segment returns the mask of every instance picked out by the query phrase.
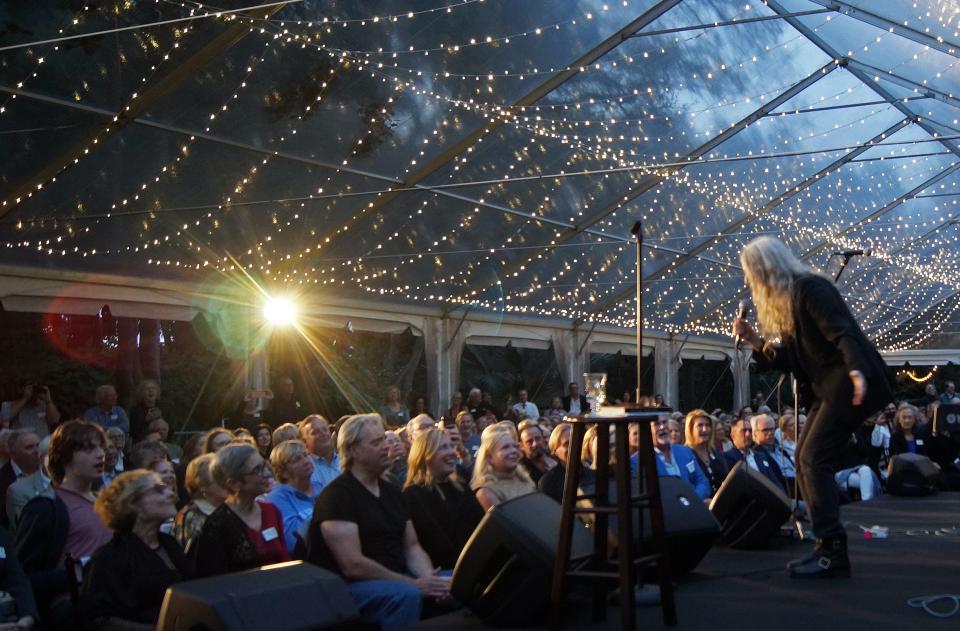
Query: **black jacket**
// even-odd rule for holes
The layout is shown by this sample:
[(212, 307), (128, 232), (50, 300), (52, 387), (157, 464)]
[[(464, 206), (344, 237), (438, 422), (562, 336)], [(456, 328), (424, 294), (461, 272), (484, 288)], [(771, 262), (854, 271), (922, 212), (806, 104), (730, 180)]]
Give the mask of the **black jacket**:
[[(766, 344), (763, 350), (754, 352), (754, 358), (761, 369), (778, 369), (785, 372), (793, 372), (803, 388), (803, 394), (815, 403), (819, 401), (835, 402), (850, 401), (853, 392), (849, 372), (858, 369), (867, 380), (866, 398), (857, 412), (865, 418), (894, 399), (885, 362), (861, 330), (832, 282), (818, 275), (808, 274), (797, 277), (794, 283), (793, 296), (795, 335), (780, 345)], [(860, 419), (849, 419), (854, 423)]]
[(27, 503), (22, 511), (16, 533), (17, 556), (33, 587), (35, 595), (43, 608), (52, 598), (69, 590), (66, 572), (60, 561), (63, 556), (70, 524), (66, 505), (57, 497), (38, 496)]
[(11, 537), (4, 529), (0, 529), (0, 548), (4, 553), (0, 559), (0, 590), (7, 592), (13, 597), (17, 607), (17, 614), (21, 617), (29, 615), (33, 617), (35, 621), (39, 619), (37, 606), (31, 585), (18, 560)]
[[(579, 395), (580, 405), (581, 414), (590, 412), (590, 407), (587, 398), (583, 395)], [(570, 411), (571, 397), (566, 395), (562, 400), (563, 409), (568, 412)]]

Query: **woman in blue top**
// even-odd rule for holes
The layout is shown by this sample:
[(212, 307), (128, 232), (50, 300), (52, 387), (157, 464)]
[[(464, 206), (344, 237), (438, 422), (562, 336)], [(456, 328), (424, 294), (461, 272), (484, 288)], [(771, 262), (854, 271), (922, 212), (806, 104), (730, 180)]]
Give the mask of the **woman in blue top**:
[(295, 545), (297, 532), (301, 525), (311, 520), (316, 497), (318, 493), (311, 484), (311, 477), (313, 470), (313, 463), (304, 443), (299, 440), (289, 440), (281, 443), (274, 447), (270, 456), (270, 462), (275, 472), (278, 481), (264, 497), (266, 501), (274, 505), (281, 513), (283, 524), (283, 530), (288, 551), (293, 552)]

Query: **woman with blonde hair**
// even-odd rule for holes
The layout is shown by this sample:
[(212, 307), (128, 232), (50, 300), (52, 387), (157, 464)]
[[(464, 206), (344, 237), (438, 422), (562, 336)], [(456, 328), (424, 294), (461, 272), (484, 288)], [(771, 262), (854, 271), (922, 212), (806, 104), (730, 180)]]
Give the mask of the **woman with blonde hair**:
[(403, 489), (403, 495), (409, 510), (414, 527), (422, 546), (434, 564), (443, 569), (453, 569), (461, 551), (481, 519), (484, 512), (477, 500), (457, 474), (457, 455), (446, 430), (433, 428), (422, 433), (414, 440), (408, 459), (407, 477)]
[(851, 575), (845, 531), (839, 519), (839, 499), (833, 473), (839, 468), (851, 432), (868, 417), (893, 399), (885, 363), (852, 316), (833, 282), (828, 277), (815, 273), (793, 255), (783, 243), (771, 237), (761, 237), (747, 244), (740, 256), (746, 282), (753, 296), (760, 328), (770, 339), (764, 340), (744, 318), (734, 319), (733, 333), (754, 348), (753, 356), (761, 370), (776, 369), (794, 374), (800, 385), (802, 396), (810, 406), (807, 424), (797, 449), (798, 479), (817, 541), (814, 553), (788, 565), (790, 576), (797, 578), (817, 578)]
[(519, 464), (522, 454), (516, 429), (511, 421), (502, 421), (489, 426), (483, 430), (470, 487), (474, 492), (480, 505), (487, 510), (506, 500), (536, 492), (536, 487), (530, 477)]
[(163, 483), (158, 475), (142, 469), (121, 473), (96, 499), (94, 507), (104, 525), (114, 531), (114, 537), (93, 555), (86, 578), (83, 582), (81, 597), (83, 616), (93, 628), (151, 629), (155, 627), (164, 595), (168, 587), (189, 577), (187, 563), (179, 545), (174, 538), (161, 532), (160, 526), (176, 514), (173, 489)]
[(226, 498), (227, 492), (214, 482), (210, 469), (215, 454), (204, 454), (190, 461), (186, 468), (184, 485), (190, 499), (176, 515), (172, 534), (185, 549), (200, 533), (206, 519)]
[(694, 454), (711, 487), (711, 497), (716, 494), (726, 477), (729, 471), (723, 452), (715, 447), (715, 430), (717, 423), (705, 410), (696, 409), (689, 412), (685, 418), (685, 444)]

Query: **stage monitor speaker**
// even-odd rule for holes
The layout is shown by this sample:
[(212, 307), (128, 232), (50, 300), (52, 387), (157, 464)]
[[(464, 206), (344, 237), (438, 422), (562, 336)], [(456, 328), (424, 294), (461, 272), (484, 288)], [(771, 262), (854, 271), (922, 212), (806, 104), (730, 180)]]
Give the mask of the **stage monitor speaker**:
[(354, 602), (343, 580), (336, 575), (311, 564), (300, 562), (289, 562), (247, 571), (179, 583), (167, 589), (157, 625), (157, 631), (288, 631), (354, 628), (358, 615)]
[(907, 496), (924, 496), (936, 492), (942, 473), (928, 456), (910, 453), (904, 453), (893, 456), (888, 463), (888, 474), (886, 486), (886, 491), (892, 495)]
[(728, 547), (742, 549), (756, 549), (768, 546), (771, 540), (791, 514), (791, 500), (786, 494), (761, 473), (750, 468), (746, 462), (740, 461), (733, 467), (710, 504), (710, 510), (720, 523), (722, 540)]
[[(720, 534), (719, 524), (690, 484), (678, 477), (660, 477), (659, 481), (666, 533), (666, 541), (672, 576), (677, 577), (692, 572), (712, 546)], [(642, 510), (644, 525), (643, 530), (644, 538), (639, 547), (639, 555), (652, 553), (650, 510)], [(615, 514), (608, 517), (610, 555), (614, 554), (619, 535), (619, 528)], [(634, 542), (639, 542), (640, 528), (635, 519), (633, 526)], [(612, 501), (616, 496), (615, 481), (610, 483), (608, 496)], [(591, 485), (583, 485), (580, 494), (591, 494), (595, 491)], [(593, 505), (591, 500), (582, 500), (580, 504)], [(636, 488), (636, 478), (631, 483)]]
[[(533, 493), (501, 503), (487, 512), (462, 551), (453, 573), (451, 588), (452, 595), (489, 625), (506, 627), (542, 625), (547, 618), (553, 569), (555, 562), (561, 512), (561, 505), (543, 493)], [(574, 519), (573, 541), (571, 559), (588, 555), (593, 551), (592, 537), (586, 527)]]

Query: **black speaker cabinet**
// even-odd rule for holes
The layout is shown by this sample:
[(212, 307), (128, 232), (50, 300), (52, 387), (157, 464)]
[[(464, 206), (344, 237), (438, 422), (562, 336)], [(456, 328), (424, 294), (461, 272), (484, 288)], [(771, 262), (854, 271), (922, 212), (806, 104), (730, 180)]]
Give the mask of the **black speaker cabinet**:
[(749, 468), (746, 462), (739, 462), (733, 467), (713, 499), (709, 508), (720, 524), (723, 542), (731, 548), (752, 549), (766, 547), (791, 514), (791, 499), (762, 474)]
[(285, 631), (343, 629), (353, 629), (358, 619), (357, 610), (344, 582), (336, 575), (313, 565), (300, 562), (291, 562), (262, 567), (258, 569), (179, 583), (166, 591), (157, 626), (157, 631)]
[[(659, 481), (666, 533), (666, 542), (672, 575), (677, 577), (693, 571), (712, 546), (720, 534), (719, 524), (690, 484), (678, 477), (660, 477)], [(653, 553), (649, 510), (643, 510), (643, 540), (640, 541), (641, 529), (635, 519), (633, 524), (634, 542), (639, 542), (639, 554)], [(608, 522), (610, 551), (611, 557), (615, 552), (619, 537), (619, 526), (615, 515), (609, 515)], [(616, 497), (615, 482), (610, 482), (608, 497), (613, 501)], [(592, 494), (594, 490), (592, 485), (583, 485), (580, 494)], [(582, 500), (581, 504), (592, 505), (592, 500)], [(635, 491), (637, 482), (635, 478), (631, 483)]]
[(928, 456), (910, 453), (903, 453), (892, 457), (888, 464), (888, 474), (886, 486), (886, 491), (892, 495), (909, 496), (919, 496), (928, 495), (936, 492), (941, 476), (941, 472)]
[[(546, 620), (558, 539), (561, 505), (543, 493), (534, 493), (503, 502), (487, 512), (462, 551), (454, 570), (451, 588), (452, 595), (489, 625), (506, 627), (540, 625)], [(571, 558), (588, 555), (593, 551), (591, 533), (575, 519)]]

